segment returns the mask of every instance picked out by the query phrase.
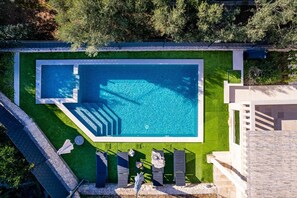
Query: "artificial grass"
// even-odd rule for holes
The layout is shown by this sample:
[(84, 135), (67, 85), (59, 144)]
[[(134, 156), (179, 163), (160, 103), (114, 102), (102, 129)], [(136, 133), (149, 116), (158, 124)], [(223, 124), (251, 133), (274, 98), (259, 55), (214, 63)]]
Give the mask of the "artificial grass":
[(151, 181), (151, 170), (150, 165), (151, 151), (154, 149), (164, 150), (166, 159), (165, 174), (165, 182), (169, 183), (173, 183), (173, 153), (174, 149), (186, 149), (186, 171), (187, 181), (194, 183), (212, 181), (212, 165), (206, 163), (206, 155), (214, 151), (228, 150), (228, 111), (227, 106), (223, 102), (223, 81), (228, 79), (227, 71), (232, 68), (232, 52), (227, 52), (201, 51), (179, 52), (175, 51), (167, 52), (157, 51), (159, 52), (100, 52), (96, 58), (103, 59), (142, 59), (146, 58), (163, 59), (204, 59), (204, 84), (205, 88), (204, 93), (204, 143), (119, 143), (94, 143), (65, 115), (54, 105), (39, 105), (35, 104), (35, 61), (38, 59), (79, 59), (90, 58), (83, 53), (21, 53), (20, 58), (20, 105), (23, 110), (31, 116), (56, 148), (61, 147), (66, 138), (73, 140), (76, 135), (81, 134), (88, 140), (81, 146), (76, 146), (72, 153), (62, 156), (79, 179), (84, 179), (91, 182), (95, 182), (95, 150), (100, 149), (108, 152), (109, 176), (109, 182), (117, 182), (116, 155), (117, 151), (127, 151), (132, 147), (136, 152), (136, 157), (130, 160), (130, 172), (132, 176), (136, 175), (135, 161), (138, 160), (144, 161), (145, 180)]

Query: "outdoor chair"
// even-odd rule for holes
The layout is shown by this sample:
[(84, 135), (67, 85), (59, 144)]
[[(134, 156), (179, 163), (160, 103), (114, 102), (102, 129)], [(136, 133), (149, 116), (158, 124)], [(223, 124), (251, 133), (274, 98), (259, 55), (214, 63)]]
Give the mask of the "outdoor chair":
[(119, 188), (123, 187), (127, 187), (129, 180), (129, 159), (128, 152), (118, 152), (117, 155), (117, 164), (118, 182), (118, 186)]
[(108, 170), (107, 157), (107, 153), (105, 152), (97, 151), (96, 154), (96, 186), (97, 188), (101, 188), (105, 187), (106, 182), (108, 177)]
[(175, 150), (174, 153), (174, 179), (177, 186), (185, 186), (185, 170), (186, 172), (185, 163), (185, 151), (181, 150)]
[[(163, 186), (164, 169), (165, 163), (164, 156), (164, 152), (161, 150), (155, 150), (152, 152), (152, 170), (153, 182), (153, 186)], [(161, 162), (161, 166), (163, 162), (163, 168), (162, 166), (161, 168), (159, 163), (159, 167), (154, 164), (155, 161), (155, 164), (158, 159), (153, 159), (155, 157), (154, 154), (162, 158), (158, 160), (162, 161)]]

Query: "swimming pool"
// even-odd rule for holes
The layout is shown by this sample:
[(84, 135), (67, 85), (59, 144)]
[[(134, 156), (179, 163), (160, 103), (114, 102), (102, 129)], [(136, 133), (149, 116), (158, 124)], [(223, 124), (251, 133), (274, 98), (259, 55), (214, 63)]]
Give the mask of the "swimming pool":
[[(77, 98), (77, 102), (58, 102), (58, 106), (85, 132), (95, 141), (102, 141), (102, 139), (112, 141), (132, 141), (136, 139), (150, 141), (160, 139), (157, 141), (168, 140), (173, 140), (178, 137), (179, 141), (202, 141), (203, 135), (203, 61), (192, 59), (183, 60), (179, 59), (146, 60), (138, 60), (118, 59), (116, 60), (55, 60), (52, 65), (59, 64), (59, 68), (56, 68), (56, 73), (60, 73), (60, 76), (71, 76), (69, 65), (78, 67), (79, 85)], [(61, 84), (65, 93), (70, 94), (75, 86), (65, 82)], [(52, 89), (47, 89), (49, 95), (60, 95)], [(51, 86), (41, 86), (41, 89), (46, 89)], [(47, 71), (42, 70), (42, 75), (46, 75)], [(38, 64), (45, 64), (44, 60)], [(46, 83), (41, 78), (42, 84)]]
[(76, 79), (74, 74), (73, 73), (73, 65), (65, 65), (61, 66), (57, 65), (44, 65), (42, 68), (42, 82), (46, 82), (47, 83), (42, 83), (41, 88), (41, 97), (44, 98), (72, 98), (73, 96), (73, 90), (76, 86)]

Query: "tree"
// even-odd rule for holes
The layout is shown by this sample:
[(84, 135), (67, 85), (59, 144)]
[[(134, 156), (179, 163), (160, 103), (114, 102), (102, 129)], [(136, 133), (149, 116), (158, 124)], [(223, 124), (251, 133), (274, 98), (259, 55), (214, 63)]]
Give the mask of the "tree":
[[(12, 0), (0, 0), (0, 41), (22, 40), (31, 39), (29, 40), (42, 39), (52, 39), (52, 33), (56, 26), (52, 16), (52, 12), (45, 7), (45, 4), (40, 1), (36, 0), (20, 0), (16, 1)], [(0, 45), (2, 46), (7, 42), (2, 42)]]
[(32, 33), (33, 32), (31, 27), (27, 24), (18, 24), (14, 25), (5, 25), (1, 26), (0, 24), (0, 41), (3, 40), (19, 40), (26, 39), (30, 37), (30, 33)]
[(236, 17), (239, 13), (239, 9), (235, 8), (229, 8), (229, 9), (222, 4), (208, 4), (207, 2), (203, 2), (198, 5), (197, 16), (198, 16), (197, 25), (198, 31), (197, 35), (199, 40), (208, 41), (213, 41), (220, 40), (225, 42), (234, 41), (243, 41), (245, 37), (243, 36), (244, 32), (241, 24), (235, 24)]
[(8, 138), (5, 133), (5, 129), (0, 125), (0, 182), (1, 184), (5, 184), (11, 187), (16, 188), (20, 186), (26, 179), (28, 179), (31, 167), (26, 161), (16, 148), (14, 147)]
[(94, 52), (98, 46), (101, 46), (111, 42), (133, 41), (140, 40), (144, 40), (150, 36), (151, 31), (149, 21), (150, 15), (149, 11), (150, 1), (134, 0), (136, 1), (126, 0), (119, 1), (117, 0), (51, 0), (50, 3), (57, 12), (56, 19), (60, 27), (57, 33), (57, 37), (62, 40), (72, 43), (74, 48), (78, 48), (86, 44), (88, 52)]
[(257, 0), (257, 8), (254, 14), (250, 19), (247, 25), (246, 29), (248, 37), (252, 42), (262, 41), (266, 41), (268, 43), (283, 47), (292, 47), (297, 46), (297, 4), (295, 0), (277, 0), (273, 1), (263, 0)]
[(184, 39), (185, 27), (187, 21), (186, 17), (186, 12), (185, 8), (186, 6), (184, 0), (176, 0), (176, 1), (173, 5), (169, 5), (167, 0), (154, 0), (155, 10), (154, 8), (152, 19), (155, 30), (159, 31), (161, 35), (161, 36), (165, 36), (170, 38), (175, 41), (181, 41)]

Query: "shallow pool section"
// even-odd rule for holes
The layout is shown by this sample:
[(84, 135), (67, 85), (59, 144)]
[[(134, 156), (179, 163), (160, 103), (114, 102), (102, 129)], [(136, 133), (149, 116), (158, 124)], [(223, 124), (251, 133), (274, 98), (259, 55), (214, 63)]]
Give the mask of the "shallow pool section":
[(95, 142), (203, 142), (203, 61), (194, 59), (180, 60), (182, 59), (162, 59), (158, 60), (140, 59), (110, 59), (108, 60), (38, 60), (38, 65), (50, 65), (50, 67), (43, 67), (40, 73), (53, 74), (48, 76), (44, 75), (40, 79), (42, 85), (41, 90), (50, 90), (47, 92), (41, 92), (41, 97), (51, 97), (60, 98), (73, 97), (73, 90), (77, 90), (75, 95), (76, 101), (71, 101), (53, 100), (56, 105), (83, 131)]
[(41, 86), (41, 97), (44, 98), (72, 98), (73, 96), (73, 90), (76, 86), (76, 79), (74, 74), (73, 73), (73, 65), (62, 65), (64, 66), (56, 65), (43, 65), (42, 68), (42, 82), (43, 82)]

